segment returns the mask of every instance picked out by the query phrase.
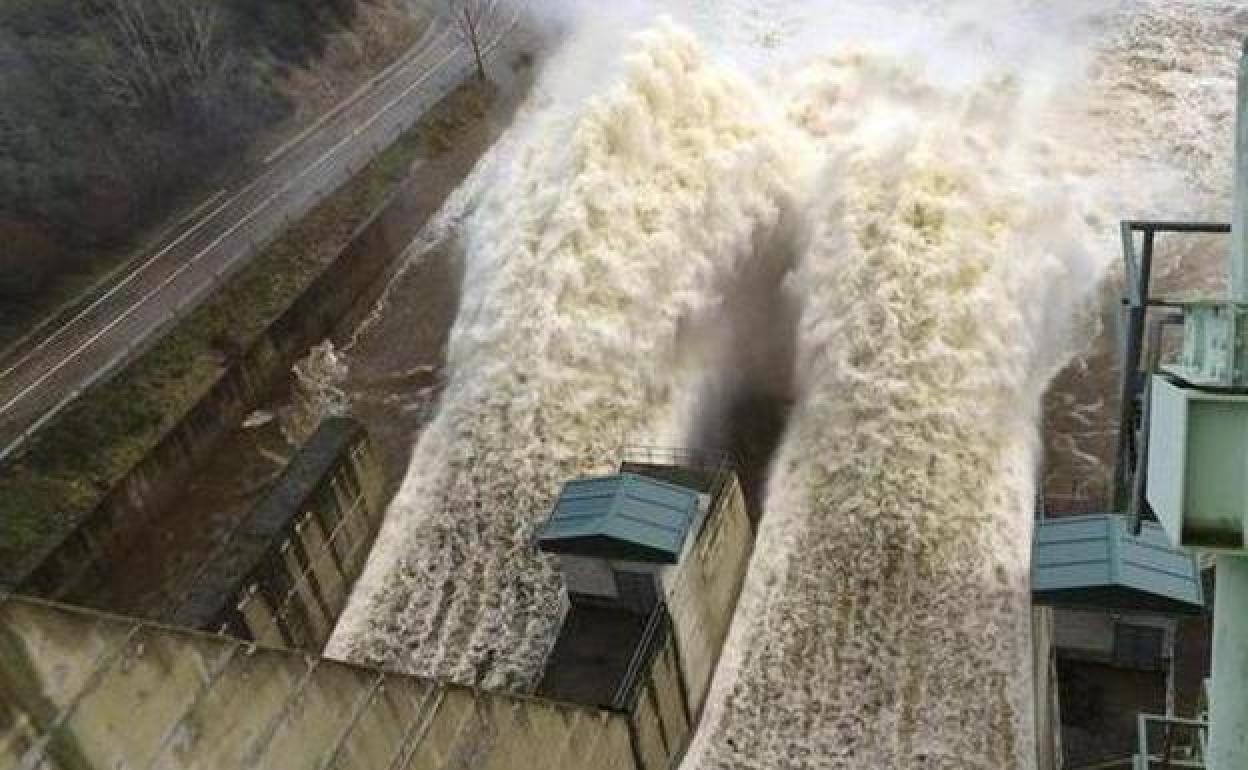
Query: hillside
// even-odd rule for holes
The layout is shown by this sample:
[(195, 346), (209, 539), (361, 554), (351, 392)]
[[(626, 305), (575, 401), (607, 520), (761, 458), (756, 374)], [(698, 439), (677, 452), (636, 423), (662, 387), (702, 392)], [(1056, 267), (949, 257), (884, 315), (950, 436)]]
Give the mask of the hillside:
[(36, 318), (124, 259), (165, 222), (239, 173), (259, 151), (273, 146), (383, 66), (415, 39), (418, 25), (397, 0), (0, 0), (0, 242), (8, 247), (0, 251), (0, 346)]

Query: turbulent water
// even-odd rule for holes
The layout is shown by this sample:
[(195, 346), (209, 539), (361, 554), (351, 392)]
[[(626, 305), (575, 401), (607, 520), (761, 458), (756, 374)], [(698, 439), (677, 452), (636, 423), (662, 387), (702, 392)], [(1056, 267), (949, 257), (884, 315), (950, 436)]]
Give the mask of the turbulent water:
[(803, 293), (798, 335), (800, 398), (772, 473), (766, 525), (702, 737), (689, 767), (1026, 767), (1035, 750), (1031, 730), (1028, 559), (1038, 398), (1072, 307), (1047, 287), (1073, 289), (1095, 278), (1081, 243), (1087, 227), (1065, 197), (1066, 190), (1028, 163), (1028, 147), (1012, 147), (1012, 116), (1022, 97), (1007, 80), (993, 80), (969, 95), (924, 85), (918, 72), (852, 56), (840, 64), (850, 106), (864, 87), (901, 114), (916, 112), (926, 119), (890, 130), (884, 142), (879, 128), (838, 141), (806, 213), (810, 231), (795, 278)]
[(560, 579), (530, 545), (535, 526), (545, 517), (561, 482), (584, 471), (606, 469), (629, 438), (653, 433), (681, 368), (677, 342), (682, 322), (710, 300), (710, 284), (752, 252), (753, 235), (774, 225), (793, 174), (773, 131), (756, 120), (759, 96), (743, 82), (706, 66), (689, 36), (666, 28), (639, 40), (617, 83), (571, 117), (555, 109), (543, 117), (486, 192), (464, 232), (465, 264), (461, 309), (451, 336), (447, 367), (451, 374), (438, 415), (419, 440), (409, 473), (388, 515), (364, 575), (328, 651), (332, 654), (490, 686), (524, 687), (537, 673), (558, 619)]
[[(456, 234), (463, 250), (462, 298), (448, 353), (449, 382), (328, 651), (335, 656), (493, 687), (524, 690), (535, 680), (559, 620), (561, 583), (553, 565), (535, 554), (530, 540), (564, 478), (609, 468), (618, 447), (631, 441), (693, 442), (700, 413), (740, 339), (715, 333), (718, 326), (785, 330), (770, 345), (794, 353), (793, 371), (751, 372), (752, 380), (783, 382), (795, 404), (772, 467), (754, 560), (688, 767), (1023, 768), (1033, 765), (1028, 565), (1042, 390), (1070, 355), (1095, 362), (1093, 290), (1115, 256), (1116, 217), (1156, 215), (1224, 216), (1226, 141), (1239, 9), (1226, 4), (984, 3), (955, 3), (673, 3), (675, 18), (628, 39), (591, 24), (550, 61), (532, 103), (485, 171), (477, 174)], [(1092, 393), (1073, 389), (1059, 400), (1055, 434), (1099, 462), (1108, 413)], [(790, 272), (779, 291), (796, 306), (797, 325), (741, 322), (734, 276)]]
[[(1248, 6), (1241, 2), (1188, 2), (1129, 3), (1105, 19), (1097, 56), (1087, 75), (1093, 95), (1086, 108), (1107, 152), (1100, 166), (1117, 178), (1123, 201), (1108, 211), (1116, 218), (1130, 217), (1229, 221), (1231, 163), (1236, 57), (1248, 29)], [(1115, 439), (1117, 329), (1113, 326), (1120, 281), (1119, 249), (1107, 244), (1106, 253), (1113, 258), (1114, 278), (1105, 294), (1107, 324), (1061, 377), (1049, 395), (1045, 426), (1047, 466), (1045, 486), (1050, 495), (1071, 495), (1104, 506), (1108, 501)], [(1159, 236), (1153, 274), (1154, 291), (1171, 296), (1189, 290), (1218, 291), (1224, 286), (1223, 260), (1226, 244), (1222, 236)]]

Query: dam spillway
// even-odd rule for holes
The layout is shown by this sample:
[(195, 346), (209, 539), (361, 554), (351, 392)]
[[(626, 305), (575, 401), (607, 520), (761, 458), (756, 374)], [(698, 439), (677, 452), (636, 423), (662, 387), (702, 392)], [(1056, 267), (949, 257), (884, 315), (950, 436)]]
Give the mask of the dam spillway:
[[(794, 266), (782, 289), (800, 312), (794, 340), (794, 410), (772, 466), (759, 547), (717, 692), (690, 763), (696, 766), (759, 766), (826, 759), (906, 766), (1025, 766), (1030, 734), (1026, 570), (1042, 390), (1069, 354), (1096, 354), (1084, 313), (1113, 250), (1107, 214), (1127, 179), (1143, 175), (1194, 210), (1219, 194), (1223, 154), (1205, 149), (1227, 93), (1221, 73), (1181, 80), (1233, 33), (1234, 6), (1119, 4), (904, 5), (886, 20), (865, 5), (830, 10), (812, 2), (763, 8), (697, 3), (669, 8), (677, 18), (627, 45), (622, 64), (589, 68), (605, 81), (598, 96), (566, 87), (575, 53), (555, 64), (459, 227), (465, 282), (448, 358), (449, 381), (437, 417), (421, 437), (367, 573), (329, 649), (333, 655), (512, 690), (531, 686), (558, 625), (560, 581), (552, 566), (526, 548), (560, 477), (603, 470), (614, 448), (639, 436), (689, 444), (704, 388), (737, 340), (700, 340), (706, 317), (725, 312), (723, 284), (752, 261), (788, 258)], [(1097, 437), (1058, 431), (1058, 438), (1096, 463)], [(762, 712), (779, 701), (803, 720), (764, 719)], [(949, 728), (968, 720), (989, 726), (972, 736)], [(1145, 152), (1164, 136), (1165, 153)], [(1158, 75), (1177, 59), (1179, 75)]]

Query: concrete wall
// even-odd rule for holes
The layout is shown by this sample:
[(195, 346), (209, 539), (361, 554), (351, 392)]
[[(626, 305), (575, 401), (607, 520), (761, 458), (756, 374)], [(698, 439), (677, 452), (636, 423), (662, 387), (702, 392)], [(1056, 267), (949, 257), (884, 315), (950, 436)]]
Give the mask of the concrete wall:
[(744, 497), (735, 475), (714, 503), (697, 538), (692, 538), (678, 565), (662, 570), (665, 597), (675, 630), (676, 647), (694, 722), (699, 718), (710, 686), (711, 679), (732, 619), (753, 546), (753, 535)]
[(1055, 632), (1055, 644), (1064, 651), (1077, 657), (1084, 656), (1100, 660), (1107, 660), (1112, 656), (1113, 644), (1113, 618), (1109, 613), (1058, 609), (1053, 611), (1058, 622)]
[[(1055, 630), (1054, 642), (1063, 657), (1092, 662), (1113, 663), (1115, 627), (1118, 623), (1159, 628), (1172, 637), (1176, 623), (1175, 619), (1151, 615), (1138, 615), (1099, 611), (1073, 610), (1058, 608), (1054, 610)], [(1168, 650), (1170, 645), (1166, 643), (1164, 647)]]
[(664, 770), (675, 765), (686, 749), (696, 726), (682, 674), (676, 638), (669, 633), (652, 660), (635, 696), (635, 702), (629, 714), (629, 723), (638, 766), (642, 770)]
[(1052, 609), (1047, 607), (1034, 607), (1032, 611), (1033, 663), (1033, 686), (1036, 729), (1037, 770), (1059, 770), (1062, 766), (1061, 725), (1056, 664), (1056, 652), (1053, 642), (1054, 630)]
[(347, 417), (325, 419), (225, 546), (204, 567), (192, 591), (171, 620), (179, 626), (229, 633), (244, 639), (319, 652), (325, 644), (363, 567), (384, 515), (382, 470), (367, 435), (360, 425)]
[(306, 353), (307, 349), (327, 336), (338, 322), (348, 314), (410, 240), (410, 229), (386, 214), (395, 204), (401, 188), (360, 228), (340, 254), (250, 346), (239, 359), (223, 370), (190, 411), (174, 422), (162, 438), (69, 534), (48, 547), (24, 575), (13, 580), (21, 593), (74, 602), (77, 586), (97, 579), (113, 559), (123, 558), (136, 530), (149, 522), (184, 484), (196, 466), (214, 451), (219, 441), (287, 375), (292, 364)]
[[(744, 499), (735, 478), (724, 490), (677, 566), (663, 570), (663, 587), (670, 617), (638, 672), (632, 703), (619, 713), (537, 699), (483, 693), (320, 659), (304, 652), (268, 646), (307, 644), (329, 630), (323, 609), (335, 580), (302, 556), (320, 543), (322, 552), (341, 560), (313, 511), (297, 519), (296, 532), (268, 565), (284, 579), (265, 578), (247, 587), (231, 631), (259, 640), (260, 645), (223, 635), (204, 634), (22, 598), (0, 596), (0, 767), (79, 769), (127, 767), (198, 768), (442, 768), (668, 770), (682, 755), (697, 724), (744, 577), (753, 539)], [(329, 488), (350, 509), (353, 492)]]
[[(542, 770), (631, 770), (636, 767), (627, 716), (581, 707), (486, 693), (324, 660), (301, 653), (255, 646), (226, 637), (165, 628), (128, 619), (11, 597), (0, 599), (0, 767), (81, 770), (148, 767), (223, 770), (235, 768), (300, 768)], [(656, 755), (648, 770), (666, 768), (666, 758)]]

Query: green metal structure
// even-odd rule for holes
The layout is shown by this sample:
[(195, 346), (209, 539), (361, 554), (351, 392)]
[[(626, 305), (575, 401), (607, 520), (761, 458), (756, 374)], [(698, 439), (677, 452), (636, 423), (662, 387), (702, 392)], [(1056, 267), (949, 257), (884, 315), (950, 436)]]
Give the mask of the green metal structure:
[(1130, 533), (1125, 516), (1115, 514), (1095, 514), (1037, 521), (1033, 540), (1032, 575), (1032, 595), (1034, 604), (1103, 610), (1142, 611), (1167, 615), (1200, 613), (1203, 606), (1203, 593), (1197, 561), (1189, 552), (1172, 546), (1160, 526), (1151, 522), (1145, 524), (1139, 534)]
[(538, 535), (538, 545), (542, 551), (639, 562), (676, 564), (698, 512), (698, 493), (686, 487), (631, 473), (622, 473), (609, 476), (577, 479), (565, 484), (549, 518)]
[(1178, 545), (1207, 550), (1242, 551), (1244, 544), (1244, 511), (1248, 509), (1248, 394), (1201, 388), (1181, 379), (1158, 374), (1152, 383), (1150, 408), (1151, 434), (1148, 455), (1148, 500), (1155, 514)]
[(1209, 708), (1208, 766), (1214, 770), (1245, 770), (1248, 766), (1248, 550), (1244, 537), (1248, 500), (1248, 356), (1248, 189), (1248, 53), (1243, 54), (1239, 66), (1234, 204), (1228, 272), (1229, 298), (1184, 304), (1184, 346), (1178, 360), (1152, 377), (1146, 498), (1174, 544), (1216, 553), (1216, 583), (1211, 694)]

